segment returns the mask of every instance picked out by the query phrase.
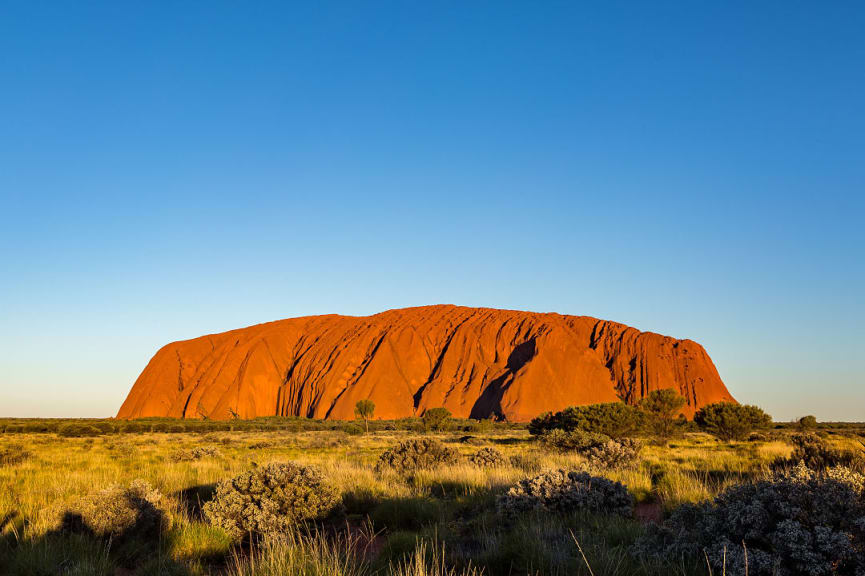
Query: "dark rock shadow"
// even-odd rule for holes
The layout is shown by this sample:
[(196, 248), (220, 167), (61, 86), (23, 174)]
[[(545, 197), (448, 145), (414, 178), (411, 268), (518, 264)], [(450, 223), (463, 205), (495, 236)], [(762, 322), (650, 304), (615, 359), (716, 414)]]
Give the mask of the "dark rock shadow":
[(498, 419), (503, 419), (503, 412), (501, 403), (504, 393), (508, 388), (517, 372), (533, 359), (537, 352), (536, 339), (532, 338), (514, 347), (507, 360), (507, 371), (502, 375), (489, 383), (472, 407), (469, 417), (473, 419), (482, 419), (492, 417)]

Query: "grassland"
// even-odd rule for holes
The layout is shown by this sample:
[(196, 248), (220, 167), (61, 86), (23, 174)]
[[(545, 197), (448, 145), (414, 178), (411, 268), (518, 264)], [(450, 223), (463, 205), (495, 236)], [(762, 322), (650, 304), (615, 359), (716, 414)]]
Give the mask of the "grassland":
[[(13, 428), (0, 436), (0, 453), (9, 455), (0, 468), (0, 574), (134, 574), (319, 575), (534, 574), (708, 574), (700, 560), (653, 566), (634, 559), (628, 549), (649, 523), (681, 503), (708, 500), (730, 485), (766, 476), (770, 463), (791, 453), (788, 430), (774, 430), (758, 441), (725, 443), (701, 433), (689, 433), (664, 445), (647, 444), (635, 468), (597, 472), (625, 484), (637, 500), (635, 518), (531, 514), (507, 523), (496, 514), (495, 498), (516, 482), (543, 470), (592, 468), (581, 456), (543, 450), (522, 427), (490, 427), (467, 442), (465, 429), (429, 434), (467, 456), (483, 446), (495, 447), (510, 459), (508, 465), (484, 469), (465, 462), (407, 474), (374, 469), (380, 453), (402, 440), (419, 435), (418, 431), (375, 429), (366, 434), (327, 425), (311, 431), (285, 429), (254, 431), (252, 426), (220, 431), (111, 433), (90, 437), (65, 437), (53, 432), (30, 432), (18, 422), (8, 424)], [(299, 529), (278, 541), (235, 542), (224, 532), (206, 522), (200, 506), (212, 496), (216, 482), (272, 461), (292, 461), (315, 466), (342, 494), (345, 512), (339, 518)], [(166, 528), (153, 539), (105, 539), (67, 524), (79, 501), (111, 485), (127, 485), (143, 478), (165, 495)], [(861, 429), (840, 426), (830, 438), (838, 445), (861, 450)], [(195, 459), (183, 459), (195, 447), (213, 449)]]

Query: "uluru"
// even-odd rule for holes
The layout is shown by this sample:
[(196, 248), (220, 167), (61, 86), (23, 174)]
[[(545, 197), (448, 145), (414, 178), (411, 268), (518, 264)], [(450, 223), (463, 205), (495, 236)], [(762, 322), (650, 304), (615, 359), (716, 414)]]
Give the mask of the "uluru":
[(559, 410), (569, 406), (620, 401), (634, 403), (653, 390), (672, 387), (687, 399), (686, 416), (708, 403), (733, 400), (705, 349), (693, 340), (680, 340), (592, 317), (441, 305), (391, 310), (365, 317), (326, 315), (286, 319), (168, 344), (157, 352), (136, 381), (118, 413), (117, 418), (161, 417), (222, 419), (282, 416), (339, 419), (353, 419), (355, 403), (363, 398), (375, 401), (377, 418), (392, 419), (420, 415), (428, 408), (445, 407), (458, 417), (485, 418), (526, 421), (543, 412)]

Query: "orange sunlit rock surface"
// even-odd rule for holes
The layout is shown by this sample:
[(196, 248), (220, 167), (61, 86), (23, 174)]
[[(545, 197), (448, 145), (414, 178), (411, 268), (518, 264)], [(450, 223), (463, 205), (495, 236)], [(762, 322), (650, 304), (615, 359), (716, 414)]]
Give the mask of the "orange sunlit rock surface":
[(523, 422), (543, 412), (578, 405), (624, 400), (632, 403), (656, 388), (674, 388), (688, 399), (687, 416), (706, 403), (733, 400), (706, 351), (695, 342), (640, 331), (618, 323), (582, 316), (439, 305), (386, 311), (366, 318), (332, 315), (287, 319), (169, 344), (159, 350), (140, 375), (118, 413), (119, 418), (158, 416), (222, 419), (280, 415), (341, 419), (353, 419), (356, 401), (369, 398), (375, 402), (375, 418), (394, 419), (422, 414), (426, 408), (445, 406), (457, 417), (494, 417)]

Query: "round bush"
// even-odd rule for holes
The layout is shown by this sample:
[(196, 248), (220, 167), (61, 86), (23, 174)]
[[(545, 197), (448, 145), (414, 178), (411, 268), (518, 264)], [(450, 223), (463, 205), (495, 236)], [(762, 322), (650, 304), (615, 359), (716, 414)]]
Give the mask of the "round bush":
[(704, 406), (694, 414), (694, 420), (700, 428), (722, 440), (729, 441), (747, 439), (752, 431), (766, 428), (772, 424), (771, 417), (757, 406), (735, 404), (731, 402), (719, 402)]
[(115, 536), (132, 533), (139, 537), (158, 533), (160, 528), (165, 521), (165, 517), (160, 508), (163, 499), (159, 491), (143, 480), (134, 480), (129, 487), (112, 486), (83, 498), (79, 501), (76, 509), (85, 527), (102, 536)]
[(749, 573), (755, 576), (814, 574), (860, 575), (865, 573), (865, 503), (862, 491), (865, 478), (846, 469), (833, 469), (824, 473), (817, 473), (801, 464), (791, 473), (756, 483), (730, 487), (708, 504), (680, 506), (662, 526), (650, 525), (645, 536), (638, 540), (634, 549), (637, 556), (677, 562), (684, 558), (707, 558), (714, 570), (735, 574), (744, 574), (747, 560)]
[(592, 465), (605, 469), (615, 470), (634, 467), (639, 461), (639, 454), (642, 447), (638, 440), (630, 439), (623, 439), (619, 441), (610, 440), (593, 446), (582, 452), (582, 453)]
[(446, 447), (442, 443), (432, 439), (422, 438), (424, 439), (410, 439), (386, 451), (381, 455), (377, 464), (377, 470), (390, 468), (402, 473), (423, 469), (433, 468), (441, 465), (457, 463), (458, 457), (456, 450)]
[(218, 457), (222, 455), (217, 448), (210, 446), (197, 446), (189, 449), (181, 449), (170, 455), (169, 459), (174, 462), (193, 461), (200, 460), (207, 457)]
[(493, 448), (486, 447), (479, 450), (468, 458), (469, 462), (478, 467), (498, 467), (506, 465), (507, 461), (501, 452)]
[(300, 522), (323, 518), (333, 513), (340, 507), (341, 499), (338, 491), (324, 481), (321, 475), (313, 468), (292, 463), (274, 463), (243, 473), (229, 480), (221, 481), (217, 486), (214, 498), (203, 506), (203, 510), (210, 522), (224, 529), (236, 537), (247, 533), (268, 534), (284, 531)]
[(633, 509), (633, 498), (624, 485), (602, 477), (593, 476), (584, 472), (557, 470), (520, 481), (497, 500), (497, 507), (500, 513), (512, 517), (530, 511), (547, 511), (563, 513), (578, 512), (613, 514), (631, 517)]
[(631, 436), (640, 430), (643, 425), (643, 415), (638, 409), (622, 402), (612, 402), (582, 406), (569, 407), (559, 412), (542, 414), (531, 421), (529, 425), (529, 432), (533, 435), (540, 435), (553, 430), (562, 430), (566, 432), (576, 430), (601, 434), (614, 438), (622, 438)]

